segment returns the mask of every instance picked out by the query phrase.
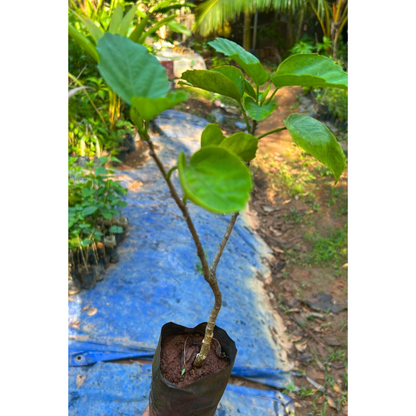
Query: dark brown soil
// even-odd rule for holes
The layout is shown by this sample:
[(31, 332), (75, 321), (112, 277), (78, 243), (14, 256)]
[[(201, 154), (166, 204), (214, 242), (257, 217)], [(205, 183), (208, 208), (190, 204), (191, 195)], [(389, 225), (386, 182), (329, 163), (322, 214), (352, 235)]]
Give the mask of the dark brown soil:
[[(203, 377), (213, 373), (217, 373), (229, 365), (229, 361), (227, 357), (223, 357), (220, 345), (217, 340), (213, 339), (208, 355), (203, 366), (199, 368), (193, 367), (193, 363), (197, 354), (200, 350), (203, 338), (203, 334), (198, 333), (186, 334), (174, 335), (166, 338), (162, 343), (160, 364), (162, 376), (179, 387), (184, 387), (193, 383)], [(185, 366), (184, 363), (184, 356), (185, 358)], [(182, 371), (185, 367), (185, 372)]]

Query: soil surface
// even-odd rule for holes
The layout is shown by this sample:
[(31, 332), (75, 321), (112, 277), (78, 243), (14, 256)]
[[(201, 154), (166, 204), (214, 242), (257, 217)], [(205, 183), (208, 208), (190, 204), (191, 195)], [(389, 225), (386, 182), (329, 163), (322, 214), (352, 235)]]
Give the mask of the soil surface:
[(184, 387), (193, 383), (203, 377), (213, 373), (217, 373), (229, 365), (229, 360), (222, 352), (220, 343), (214, 338), (211, 344), (210, 350), (203, 366), (199, 368), (192, 366), (197, 354), (200, 350), (203, 338), (203, 334), (198, 333), (192, 334), (182, 334), (169, 336), (162, 342), (160, 366), (162, 376), (179, 387)]

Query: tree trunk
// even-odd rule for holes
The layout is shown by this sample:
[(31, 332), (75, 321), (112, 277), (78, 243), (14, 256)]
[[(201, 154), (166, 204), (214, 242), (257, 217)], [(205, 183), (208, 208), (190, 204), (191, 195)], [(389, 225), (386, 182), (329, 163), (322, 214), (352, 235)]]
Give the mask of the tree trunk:
[(245, 12), (244, 13), (244, 23), (243, 42), (243, 46), (246, 51), (250, 51), (251, 43), (251, 13), (247, 11)]
[(304, 14), (305, 10), (303, 7), (300, 14), (298, 28), (296, 38), (296, 42), (299, 42), (301, 35), (303, 31)]

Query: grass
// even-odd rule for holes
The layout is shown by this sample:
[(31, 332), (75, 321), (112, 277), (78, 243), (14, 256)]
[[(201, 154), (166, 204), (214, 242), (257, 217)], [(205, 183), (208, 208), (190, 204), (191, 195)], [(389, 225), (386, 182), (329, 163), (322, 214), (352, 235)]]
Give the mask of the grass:
[(331, 232), (328, 237), (324, 237), (319, 234), (309, 234), (305, 235), (305, 239), (314, 245), (311, 252), (305, 254), (303, 260), (307, 263), (322, 266), (326, 266), (330, 265), (338, 268), (347, 262), (347, 232), (343, 229), (339, 229)]

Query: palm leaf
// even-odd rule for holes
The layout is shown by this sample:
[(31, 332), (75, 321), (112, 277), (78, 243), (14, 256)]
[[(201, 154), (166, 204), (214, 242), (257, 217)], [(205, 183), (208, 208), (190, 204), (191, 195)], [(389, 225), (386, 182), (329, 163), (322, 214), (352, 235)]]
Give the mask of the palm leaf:
[[(204, 36), (206, 36), (219, 27), (224, 26), (225, 22), (234, 20), (241, 12), (253, 12), (256, 8), (260, 11), (271, 9), (276, 10), (290, 10), (295, 11), (305, 6), (306, 0), (258, 0), (255, 2), (252, 0), (206, 0), (195, 8), (195, 15), (196, 23), (195, 28), (197, 32)], [(324, 0), (313, 0), (319, 2)]]

